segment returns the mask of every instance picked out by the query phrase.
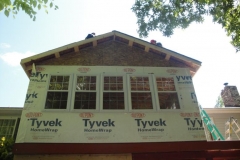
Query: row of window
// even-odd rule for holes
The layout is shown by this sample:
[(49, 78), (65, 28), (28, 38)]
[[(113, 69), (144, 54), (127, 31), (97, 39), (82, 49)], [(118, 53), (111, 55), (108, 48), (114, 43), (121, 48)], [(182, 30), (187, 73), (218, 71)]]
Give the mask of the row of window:
[(45, 109), (67, 109), (71, 106), (73, 106), (73, 109), (80, 110), (139, 110), (147, 110), (172, 109), (180, 109), (179, 97), (178, 96), (176, 84), (173, 77), (163, 77), (152, 74), (141, 76), (143, 75), (107, 75), (103, 74), (101, 75), (52, 75), (51, 74), (46, 98)]

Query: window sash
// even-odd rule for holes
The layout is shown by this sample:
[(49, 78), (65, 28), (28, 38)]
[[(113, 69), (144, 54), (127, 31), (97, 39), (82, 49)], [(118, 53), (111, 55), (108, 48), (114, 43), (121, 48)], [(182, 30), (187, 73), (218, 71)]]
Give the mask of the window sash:
[(1, 137), (10, 138), (14, 136), (15, 127), (17, 122), (17, 120), (15, 119), (0, 119), (0, 139), (3, 138)]
[(71, 110), (76, 111), (98, 111), (99, 109), (99, 75), (97, 74), (75, 74), (74, 77), (72, 92), (72, 98), (71, 103), (72, 101), (72, 106)]
[(128, 98), (129, 110), (132, 111), (139, 111), (143, 110), (145, 111), (149, 110), (149, 111), (157, 109), (156, 108), (156, 103), (155, 103), (153, 86), (152, 75), (146, 74), (130, 74), (127, 76), (128, 84)]
[(127, 97), (126, 76), (123, 74), (112, 74), (108, 73), (110, 74), (102, 74), (101, 77), (101, 83), (100, 91), (101, 89), (100, 101), (101, 111), (105, 112), (112, 111), (110, 112), (126, 111), (128, 108), (127, 101)]
[(46, 91), (46, 97), (44, 105), (44, 110), (50, 110), (48, 111), (54, 110), (52, 111), (61, 110), (68, 110), (70, 105), (71, 91), (70, 93), (72, 86), (71, 84), (72, 80), (72, 75), (66, 74), (50, 74), (49, 77), (48, 83), (48, 87)]
[(161, 110), (162, 111), (172, 109), (177, 109), (177, 110), (181, 109), (181, 107), (179, 95), (176, 78), (172, 76), (166, 76), (156, 75), (157, 74), (153, 75), (153, 82), (156, 95), (155, 96), (156, 102), (158, 107), (157, 110)]

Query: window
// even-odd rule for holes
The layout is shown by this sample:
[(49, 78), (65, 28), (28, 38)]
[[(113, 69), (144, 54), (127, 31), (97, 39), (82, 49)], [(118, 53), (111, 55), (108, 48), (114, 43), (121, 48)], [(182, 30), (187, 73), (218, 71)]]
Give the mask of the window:
[(14, 131), (14, 129), (16, 121), (15, 119), (0, 119), (0, 140), (2, 137), (9, 138), (13, 137)]
[(95, 76), (77, 76), (76, 79), (75, 88), (74, 105), (74, 109), (96, 109), (97, 95), (97, 77)]
[(125, 104), (124, 97), (124, 83), (123, 76), (104, 76), (103, 81), (103, 109), (106, 110), (112, 110), (110, 109), (119, 110), (124, 110), (125, 108), (124, 102)]
[(149, 76), (132, 76), (131, 74), (130, 79), (131, 97), (132, 110), (133, 109), (153, 109), (152, 98), (152, 94), (150, 89), (150, 85)]
[(106, 73), (91, 75), (93, 74), (80, 73), (82, 74), (68, 75), (52, 75), (50, 76), (45, 105), (45, 109), (51, 110), (52, 109), (63, 110), (70, 109), (71, 105), (71, 110), (86, 111), (128, 111), (126, 110), (132, 111), (147, 110), (152, 111), (157, 110), (180, 109), (179, 95), (178, 94), (176, 84), (173, 77), (167, 77), (157, 76), (153, 74), (114, 74)]
[(51, 76), (50, 81), (48, 88), (47, 96), (45, 105), (45, 109), (66, 109), (67, 107), (69, 95), (69, 88), (70, 76), (66, 76), (60, 75), (62, 76), (55, 75), (53, 76)]
[(178, 96), (174, 82), (174, 78), (172, 77), (156, 77), (156, 81), (158, 94), (158, 98), (160, 107), (160, 109), (180, 109), (180, 105), (179, 103)]

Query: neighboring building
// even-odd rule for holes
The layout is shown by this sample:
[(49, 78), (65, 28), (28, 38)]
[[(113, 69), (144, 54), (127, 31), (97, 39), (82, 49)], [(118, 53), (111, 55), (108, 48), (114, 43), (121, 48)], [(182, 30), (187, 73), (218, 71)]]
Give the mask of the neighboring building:
[(192, 78), (200, 67), (201, 62), (159, 46), (157, 46), (114, 30), (109, 33), (54, 49), (22, 60), (21, 64), (30, 80), (14, 150), (15, 160), (26, 159), (104, 159), (154, 159), (161, 159), (195, 159), (216, 157), (215, 149), (219, 151), (217, 157), (237, 157), (240, 152), (239, 142), (207, 143), (199, 111), (198, 104), (192, 81)]
[(14, 138), (15, 140), (17, 133), (19, 124), (22, 111), (22, 108), (12, 107), (0, 107), (0, 141), (3, 140), (7, 138)]
[[(217, 127), (220, 132), (220, 133), (225, 137), (226, 141), (229, 136), (229, 133), (227, 131), (229, 128), (229, 124), (227, 123), (230, 119), (232, 116), (235, 119), (240, 120), (240, 108), (236, 107), (229, 107), (225, 108), (206, 108), (204, 109), (208, 114), (210, 118), (211, 118), (213, 122)], [(239, 140), (236, 134), (232, 131), (231, 130), (230, 139), (231, 140)], [(238, 132), (239, 137), (240, 136), (240, 132)], [(208, 140), (210, 140), (209, 138)]]

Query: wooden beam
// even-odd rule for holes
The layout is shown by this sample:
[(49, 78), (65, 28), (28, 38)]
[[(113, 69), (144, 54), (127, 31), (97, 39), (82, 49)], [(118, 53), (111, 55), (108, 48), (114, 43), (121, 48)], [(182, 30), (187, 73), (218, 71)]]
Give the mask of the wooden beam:
[(79, 52), (79, 47), (77, 46), (75, 46), (74, 49), (75, 52)]
[(130, 39), (128, 44), (131, 48), (133, 44), (133, 41), (130, 41)]
[(97, 40), (93, 41), (93, 47), (96, 47), (97, 45), (97, 41), (95, 41)]
[(59, 58), (60, 56), (59, 52), (56, 52), (55, 54), (55, 58)]
[(145, 46), (145, 51), (148, 52), (149, 52), (149, 47), (147, 46)]
[(165, 60), (169, 60), (171, 56), (172, 55), (166, 54)]

